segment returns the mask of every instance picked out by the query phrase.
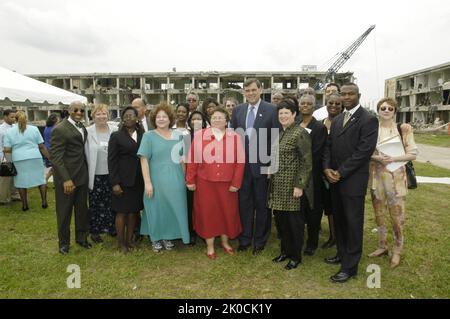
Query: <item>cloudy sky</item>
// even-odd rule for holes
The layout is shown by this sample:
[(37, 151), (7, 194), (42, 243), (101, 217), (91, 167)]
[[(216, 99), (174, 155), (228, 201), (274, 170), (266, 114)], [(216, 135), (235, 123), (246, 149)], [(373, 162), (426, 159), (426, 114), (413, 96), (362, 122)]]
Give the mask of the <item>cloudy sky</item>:
[(353, 71), (361, 89), (363, 102), (372, 103), (384, 95), (384, 79), (450, 61), (450, 2), (446, 0), (384, 0), (372, 1), (334, 0), (312, 1), (280, 0), (230, 0), (226, 1), (206, 0), (177, 1), (173, 0), (155, 1), (133, 0), (120, 1), (84, 0), (71, 1), (61, 0), (1, 0), (0, 5), (0, 65), (27, 74), (50, 73), (133, 72), (171, 71), (172, 67), (180, 71), (299, 71), (302, 65), (313, 64), (326, 71), (329, 60), (348, 46), (374, 23), (377, 27), (340, 71)]

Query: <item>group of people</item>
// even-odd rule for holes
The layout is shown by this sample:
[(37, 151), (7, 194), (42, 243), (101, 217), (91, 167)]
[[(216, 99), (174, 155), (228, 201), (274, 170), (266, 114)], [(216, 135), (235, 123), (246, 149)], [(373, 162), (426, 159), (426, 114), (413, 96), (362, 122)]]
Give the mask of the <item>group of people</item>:
[[(325, 107), (317, 106), (314, 89), (303, 90), (299, 97), (274, 94), (272, 104), (261, 99), (262, 87), (258, 79), (248, 79), (244, 84), (245, 103), (240, 104), (232, 97), (226, 98), (222, 106), (212, 98), (206, 99), (200, 107), (198, 94), (189, 93), (185, 102), (175, 107), (161, 102), (147, 117), (145, 101), (138, 98), (122, 111), (120, 125), (108, 124), (109, 112), (107, 105), (95, 105), (91, 113), (93, 125), (86, 127), (82, 124), (87, 109), (81, 102), (70, 104), (68, 117), (56, 124), (52, 119), (43, 139), (36, 127), (26, 124), (26, 113), (5, 111), (4, 118), (9, 128), (0, 127), (0, 137), (5, 155), (10, 154), (18, 172), (13, 181), (22, 199), (23, 209), (27, 211), (26, 188), (38, 186), (41, 192), (42, 207), (47, 207), (43, 155), (54, 176), (59, 248), (61, 254), (70, 253), (70, 218), (75, 211), (75, 238), (78, 245), (87, 249), (92, 247), (88, 237), (95, 243), (103, 242), (101, 234), (107, 233), (117, 237), (119, 250), (126, 253), (136, 248), (136, 242), (148, 234), (154, 252), (174, 249), (174, 240), (180, 239), (185, 244), (195, 244), (198, 236), (205, 240), (207, 258), (216, 260), (215, 238), (220, 237), (220, 246), (227, 255), (237, 254), (229, 239), (239, 239), (238, 253), (250, 250), (256, 256), (264, 250), (271, 233), (272, 214), (280, 243), (280, 254), (272, 260), (277, 263), (287, 261), (285, 269), (290, 270), (298, 267), (304, 255), (312, 256), (318, 248), (322, 214), (328, 215), (330, 238), (322, 247), (327, 248), (337, 245), (337, 255), (324, 260), (330, 264), (340, 264), (340, 271), (330, 277), (333, 282), (345, 282), (356, 275), (362, 252), (365, 194), (369, 185), (378, 228), (379, 240), (378, 247), (369, 257), (388, 255), (386, 212), (390, 213), (394, 234), (391, 267), (399, 265), (403, 247), (406, 186), (406, 173), (403, 165), (391, 165), (415, 159), (417, 152), (411, 127), (407, 124), (397, 125), (395, 121), (396, 101), (385, 97), (377, 104), (378, 119), (361, 106), (359, 88), (354, 82), (343, 85), (329, 84), (325, 90)], [(393, 157), (382, 152), (382, 144), (396, 138), (404, 149), (404, 155)], [(18, 124), (12, 126), (13, 118), (17, 118)], [(1, 187), (7, 185), (2, 176)]]

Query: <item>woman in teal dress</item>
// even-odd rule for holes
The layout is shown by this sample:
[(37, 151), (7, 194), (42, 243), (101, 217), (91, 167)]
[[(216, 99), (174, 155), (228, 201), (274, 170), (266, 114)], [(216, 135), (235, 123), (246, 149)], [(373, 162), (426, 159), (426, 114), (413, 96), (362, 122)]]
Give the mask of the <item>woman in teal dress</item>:
[(169, 250), (174, 247), (172, 240), (181, 238), (186, 245), (190, 242), (188, 226), (186, 190), (184, 179), (184, 164), (181, 163), (182, 137), (174, 131), (170, 130), (174, 123), (175, 117), (171, 107), (166, 104), (160, 104), (151, 115), (151, 121), (156, 129), (146, 132), (143, 137), (138, 153), (140, 157), (145, 186), (144, 199), (144, 211), (141, 224), (141, 235), (150, 235), (153, 251), (158, 252), (164, 249)]

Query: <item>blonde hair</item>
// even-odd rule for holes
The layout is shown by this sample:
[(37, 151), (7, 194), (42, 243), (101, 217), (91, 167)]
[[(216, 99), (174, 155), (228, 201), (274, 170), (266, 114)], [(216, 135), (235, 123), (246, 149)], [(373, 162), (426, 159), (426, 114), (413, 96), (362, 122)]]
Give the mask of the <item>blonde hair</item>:
[(16, 118), (18, 123), (19, 131), (23, 134), (26, 129), (27, 119), (26, 113), (23, 111), (20, 111), (16, 112)]
[(107, 113), (109, 119), (109, 115), (108, 106), (105, 104), (95, 104), (91, 113), (91, 116), (93, 120), (94, 118), (96, 113), (99, 112), (103, 111)]

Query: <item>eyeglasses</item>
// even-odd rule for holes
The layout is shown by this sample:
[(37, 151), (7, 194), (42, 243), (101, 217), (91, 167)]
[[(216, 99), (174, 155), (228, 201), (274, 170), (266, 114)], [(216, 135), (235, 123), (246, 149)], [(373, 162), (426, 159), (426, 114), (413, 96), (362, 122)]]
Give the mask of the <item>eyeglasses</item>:
[(187, 99), (188, 102), (195, 102), (198, 100), (194, 99)]
[(343, 103), (339, 102), (329, 102), (326, 104), (331, 105), (339, 106)]
[(381, 106), (380, 109), (382, 111), (386, 111), (387, 108), (389, 111), (389, 112), (393, 112), (394, 111), (394, 107), (388, 106), (390, 107)]
[(79, 112), (84, 113), (85, 113), (85, 110), (84, 109), (80, 109), (76, 108), (72, 111), (75, 113)]

